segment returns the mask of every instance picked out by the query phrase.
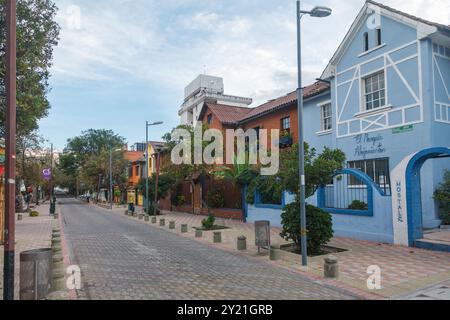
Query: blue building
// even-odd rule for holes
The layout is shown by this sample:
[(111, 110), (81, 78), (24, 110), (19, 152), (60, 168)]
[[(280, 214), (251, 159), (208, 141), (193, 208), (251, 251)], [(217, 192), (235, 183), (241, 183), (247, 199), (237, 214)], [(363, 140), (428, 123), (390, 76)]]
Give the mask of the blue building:
[[(319, 151), (325, 146), (342, 149), (347, 156), (347, 169), (337, 174), (333, 182), (319, 189), (315, 196), (307, 201), (332, 213), (335, 235), (374, 241), (414, 246), (423, 236), (424, 230), (440, 227), (438, 205), (433, 198), (434, 191), (443, 178), (444, 169), (450, 169), (450, 63), (450, 27), (428, 21), (406, 14), (372, 1), (367, 1), (320, 78), (330, 83), (330, 88), (326, 92), (305, 101), (304, 120), (306, 140)], [(280, 209), (249, 205), (247, 209), (248, 221), (268, 219), (275, 225), (281, 225)], [(290, 200), (287, 195), (284, 203)]]

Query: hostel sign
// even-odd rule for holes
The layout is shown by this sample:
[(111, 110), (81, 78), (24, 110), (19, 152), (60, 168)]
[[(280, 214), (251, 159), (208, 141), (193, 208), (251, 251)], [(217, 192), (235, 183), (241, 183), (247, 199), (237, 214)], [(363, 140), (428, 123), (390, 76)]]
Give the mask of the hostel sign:
[(394, 190), (392, 194), (392, 212), (393, 226), (394, 244), (409, 246), (408, 226), (406, 190), (406, 170), (409, 163), (415, 154), (412, 154), (403, 159), (391, 172), (391, 179), (393, 184)]

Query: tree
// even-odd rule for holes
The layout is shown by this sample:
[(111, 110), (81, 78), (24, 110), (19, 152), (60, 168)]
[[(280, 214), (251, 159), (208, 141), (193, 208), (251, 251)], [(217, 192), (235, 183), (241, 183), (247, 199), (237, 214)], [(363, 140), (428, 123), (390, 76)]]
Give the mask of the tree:
[(103, 129), (99, 130), (90, 129), (84, 132), (79, 136), (69, 139), (66, 147), (57, 164), (62, 173), (61, 178), (68, 178), (63, 184), (70, 185), (71, 190), (76, 190), (79, 184), (83, 184), (84, 189), (93, 191), (109, 185), (109, 150), (113, 150), (112, 156), (113, 172), (113, 183), (120, 186), (126, 182), (126, 172), (127, 162), (124, 158), (123, 152), (117, 152), (116, 149), (122, 149), (125, 144), (125, 139), (112, 131)]
[[(298, 251), (301, 247), (300, 208), (300, 188), (299, 177), (298, 144), (295, 145), (280, 154), (280, 169), (278, 175), (271, 177), (265, 177), (263, 181), (269, 190), (274, 193), (286, 191), (295, 195), (295, 201), (284, 208), (282, 214), (282, 222), (283, 228), (280, 235), (285, 239), (294, 241)], [(305, 193), (307, 198), (313, 195), (319, 186), (327, 184), (331, 181), (336, 171), (342, 169), (346, 158), (344, 153), (338, 149), (332, 149), (325, 147), (322, 153), (317, 155), (316, 149), (310, 147), (305, 142), (305, 172), (306, 180)], [(330, 214), (313, 206), (308, 205), (306, 209), (308, 240), (308, 251), (313, 254), (320, 252), (322, 246), (328, 242), (333, 235), (332, 224), (332, 219)]]
[[(39, 120), (47, 116), (50, 104), (46, 97), (49, 90), (50, 66), (52, 66), (53, 52), (54, 47), (58, 44), (60, 28), (55, 19), (57, 8), (51, 0), (17, 0), (17, 118), (17, 135), (19, 139), (23, 138), (37, 130)], [(6, 56), (6, 0), (0, 0), (0, 136), (5, 136), (6, 97), (5, 92)]]

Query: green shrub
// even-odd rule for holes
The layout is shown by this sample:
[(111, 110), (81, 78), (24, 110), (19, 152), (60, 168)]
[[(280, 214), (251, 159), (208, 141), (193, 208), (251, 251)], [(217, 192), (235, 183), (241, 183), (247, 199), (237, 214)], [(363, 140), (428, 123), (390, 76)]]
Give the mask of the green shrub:
[[(322, 250), (322, 246), (328, 243), (333, 236), (332, 222), (332, 218), (330, 214), (316, 207), (307, 204), (306, 210), (307, 226), (307, 243), (308, 253), (313, 255), (320, 254)], [(285, 206), (281, 216), (283, 229), (279, 235), (288, 241), (293, 240), (299, 250), (301, 247), (301, 240), (300, 209), (299, 200)]]
[(29, 211), (29, 216), (32, 217), (39, 217), (39, 212), (35, 211), (31, 211), (30, 213)]
[(439, 202), (440, 216), (442, 220), (443, 225), (450, 225), (450, 170), (445, 170), (443, 182), (439, 185), (434, 194), (434, 199)]
[(368, 205), (364, 202), (358, 200), (354, 200), (349, 206), (348, 209), (353, 210), (368, 210)]
[(208, 206), (212, 208), (223, 208), (225, 205), (225, 201), (222, 190), (218, 188), (211, 188), (208, 192), (206, 201), (207, 201)]
[(214, 215), (209, 214), (208, 218), (207, 218), (202, 221), (202, 226), (204, 230), (209, 230), (213, 229), (215, 223), (215, 219)]

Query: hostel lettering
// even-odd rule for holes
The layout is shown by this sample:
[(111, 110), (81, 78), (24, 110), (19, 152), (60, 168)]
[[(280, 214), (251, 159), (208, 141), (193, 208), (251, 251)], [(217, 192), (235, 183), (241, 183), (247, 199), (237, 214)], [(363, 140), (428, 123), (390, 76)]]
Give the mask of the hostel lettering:
[(382, 141), (384, 140), (383, 136), (379, 134), (375, 136), (371, 136), (368, 134), (361, 134), (354, 137), (355, 141), (357, 146), (356, 146), (354, 155), (360, 157), (365, 157), (372, 154), (384, 153), (386, 150), (383, 145)]
[(397, 220), (399, 223), (403, 223), (403, 216), (402, 197), (402, 185), (400, 181), (399, 180), (396, 184), (397, 202)]

